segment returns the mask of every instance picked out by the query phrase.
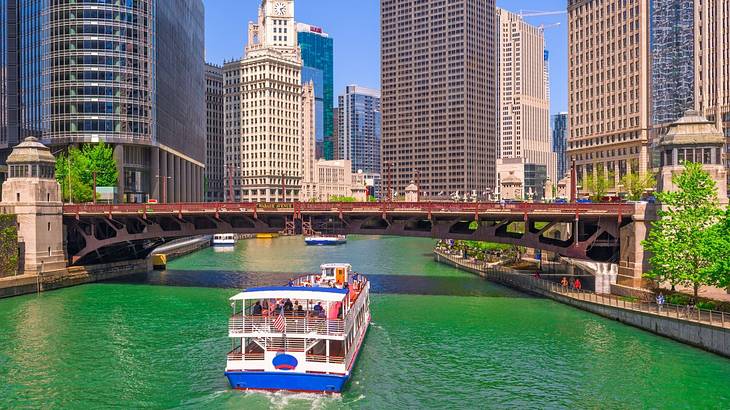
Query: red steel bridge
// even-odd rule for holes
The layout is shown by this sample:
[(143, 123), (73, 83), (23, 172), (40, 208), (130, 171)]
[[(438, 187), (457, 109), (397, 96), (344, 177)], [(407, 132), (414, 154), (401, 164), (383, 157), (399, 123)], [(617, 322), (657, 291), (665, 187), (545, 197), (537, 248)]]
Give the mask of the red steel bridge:
[[(64, 223), (66, 231), (68, 259), (72, 265), (83, 265), (145, 258), (158, 246), (170, 240), (197, 235), (211, 235), (219, 233), (237, 233), (246, 234), (269, 233), (308, 234), (314, 232), (340, 234), (388, 235), (485, 241), (517, 245), (549, 251), (571, 258), (616, 263), (627, 254), (636, 251), (621, 243), (622, 231), (632, 230), (636, 220), (644, 221), (644, 207), (627, 203), (587, 204), (500, 203), (404, 202), (335, 203), (180, 203), (176, 204), (64, 205)], [(640, 241), (632, 241), (631, 247), (640, 246)]]

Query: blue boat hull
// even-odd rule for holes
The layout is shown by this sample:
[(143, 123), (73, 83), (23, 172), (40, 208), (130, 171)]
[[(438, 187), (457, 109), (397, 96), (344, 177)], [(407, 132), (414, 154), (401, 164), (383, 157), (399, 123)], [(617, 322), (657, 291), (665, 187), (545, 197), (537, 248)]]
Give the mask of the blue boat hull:
[(307, 245), (322, 246), (331, 246), (340, 245), (346, 243), (345, 241), (333, 240), (325, 240), (311, 239), (309, 239), (304, 241)]
[(336, 393), (340, 393), (350, 376), (341, 376), (321, 374), (310, 374), (275, 372), (251, 372), (233, 371), (225, 373), (232, 388), (236, 389), (251, 390), (269, 390), (274, 391), (283, 390), (299, 392)]

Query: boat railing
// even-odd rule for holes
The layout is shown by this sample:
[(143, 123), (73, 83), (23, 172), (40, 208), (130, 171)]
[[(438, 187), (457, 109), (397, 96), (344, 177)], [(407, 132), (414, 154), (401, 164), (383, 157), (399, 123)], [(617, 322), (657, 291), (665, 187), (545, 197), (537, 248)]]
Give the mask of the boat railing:
[(361, 286), (362, 286), (356, 299), (354, 304), (350, 307), (346, 319), (345, 328), (345, 332), (349, 333), (356, 319), (357, 312), (361, 310), (366, 302), (367, 297), (366, 296), (369, 292), (369, 284), (366, 280)]
[(311, 362), (320, 363), (345, 364), (345, 357), (335, 356), (316, 355), (312, 354), (306, 354), (306, 361)]
[(314, 333), (318, 335), (337, 336), (343, 335), (345, 328), (345, 322), (341, 319), (330, 319), (306, 316), (285, 316), (285, 324), (283, 332), (273, 324), (279, 315), (275, 314), (271, 316), (245, 316), (237, 315), (230, 318), (229, 323), (229, 332), (238, 334), (243, 333), (276, 333), (299, 334), (309, 334)]
[(249, 352), (243, 353), (241, 347), (237, 347), (228, 353), (227, 357), (229, 361), (240, 361), (244, 360), (251, 361), (264, 361), (264, 352)]

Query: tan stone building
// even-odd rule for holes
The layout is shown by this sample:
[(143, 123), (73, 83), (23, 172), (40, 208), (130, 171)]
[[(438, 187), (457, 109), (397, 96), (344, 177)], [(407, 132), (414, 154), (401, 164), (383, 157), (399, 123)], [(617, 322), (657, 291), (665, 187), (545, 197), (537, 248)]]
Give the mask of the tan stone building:
[(482, 192), (495, 186), (496, 134), (496, 84), (494, 22), (495, 0), (424, 0), (420, 1), (380, 0), (381, 24), (382, 150), (383, 181), (391, 181), (394, 191), (403, 192), (412, 179), (418, 180), (422, 197), (427, 198), (457, 192)]
[(649, 165), (650, 92), (649, 25), (649, 0), (620, 1), (616, 0), (568, 0), (569, 39), (569, 120), (568, 157), (576, 162), (578, 179), (604, 172), (613, 173), (616, 187), (621, 177), (629, 172), (646, 173)]
[(347, 160), (326, 160), (320, 159), (315, 162), (313, 173), (314, 178), (312, 182), (303, 187), (300, 193), (300, 200), (304, 202), (314, 201), (319, 202), (329, 201), (333, 197), (353, 197), (358, 201), (365, 201), (365, 174), (359, 172), (354, 174), (351, 169), (352, 168), (351, 161)]
[(554, 182), (557, 178), (557, 156), (552, 150), (551, 143), (549, 87), (547, 83), (547, 62), (545, 56), (545, 42), (543, 29), (526, 23), (519, 15), (497, 7), (496, 16), (497, 28), (496, 32), (497, 44), (499, 90), (498, 97), (498, 158), (523, 158), (528, 163), (546, 166), (548, 175)]
[(235, 200), (250, 201), (293, 201), (299, 198), (302, 165), (300, 133), (301, 129), (301, 52), (298, 45), (294, 17), (294, 0), (262, 0), (257, 23), (249, 22), (245, 59), (224, 65), (226, 125), (226, 171), (233, 180), (233, 196)]
[(301, 177), (300, 198), (310, 198), (316, 194), (316, 180), (315, 176), (316, 168), (316, 127), (322, 125), (316, 124), (316, 107), (314, 87), (313, 81), (302, 86), (300, 125), (301, 123), (300, 136), (301, 147), (300, 149), (302, 161), (301, 162)]

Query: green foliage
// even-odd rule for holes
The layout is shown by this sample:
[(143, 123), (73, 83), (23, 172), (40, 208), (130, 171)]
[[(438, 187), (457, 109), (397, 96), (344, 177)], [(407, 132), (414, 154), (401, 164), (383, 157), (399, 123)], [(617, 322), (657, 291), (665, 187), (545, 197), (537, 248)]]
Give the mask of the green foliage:
[(637, 173), (632, 172), (625, 175), (620, 181), (623, 186), (629, 200), (637, 201), (641, 199), (643, 193), (649, 189), (655, 188), (656, 182), (654, 175), (649, 173), (643, 176)]
[[(102, 142), (97, 144), (84, 144), (81, 148), (71, 147), (67, 153), (63, 153), (58, 156), (56, 162), (56, 178), (60, 184), (64, 201), (81, 202), (93, 202), (93, 176), (96, 171), (97, 187), (113, 187), (117, 185), (118, 179), (118, 171), (113, 156), (113, 149), (108, 145)], [(69, 193), (69, 179), (71, 188)]]
[(703, 238), (700, 250), (704, 259), (709, 261), (709, 265), (704, 269), (704, 273), (709, 277), (709, 282), (721, 288), (730, 288), (730, 208), (721, 217), (720, 222), (711, 227)]
[(467, 247), (474, 250), (487, 251), (507, 251), (511, 249), (513, 245), (495, 243), (476, 241), (458, 241), (464, 243)]
[(709, 301), (701, 301), (696, 304), (697, 308), (708, 310), (716, 310), (717, 306), (715, 302)]
[(339, 196), (332, 196), (329, 198), (329, 202), (356, 202), (355, 198), (353, 197)]
[(672, 178), (677, 190), (672, 192), (661, 192), (656, 195), (663, 207), (659, 212), (659, 220), (653, 223), (648, 238), (644, 243), (645, 249), (651, 253), (650, 263), (652, 268), (645, 276), (661, 282), (666, 281), (673, 285), (681, 284), (685, 286), (692, 286), (696, 298), (700, 285), (714, 285), (719, 283), (712, 273), (712, 267), (717, 263), (712, 259), (722, 245), (716, 231), (720, 215), (720, 210), (718, 205), (716, 184), (709, 174), (704, 171), (701, 164), (685, 162), (684, 171)]
[(582, 189), (590, 194), (590, 199), (594, 201), (601, 201), (607, 194), (609, 189), (614, 186), (614, 174), (610, 172), (605, 172), (603, 169), (599, 168), (596, 172), (588, 173), (585, 177), (581, 179), (581, 183)]
[(15, 215), (5, 214), (0, 214), (0, 276), (6, 276), (15, 275), (18, 270), (18, 247), (17, 224)]
[(666, 297), (665, 301), (669, 304), (678, 305), (686, 305), (688, 304), (690, 299), (689, 296), (688, 296), (681, 294), (676, 293)]

